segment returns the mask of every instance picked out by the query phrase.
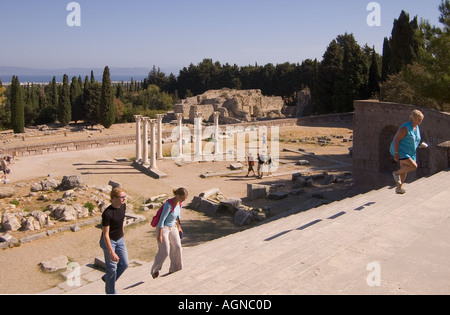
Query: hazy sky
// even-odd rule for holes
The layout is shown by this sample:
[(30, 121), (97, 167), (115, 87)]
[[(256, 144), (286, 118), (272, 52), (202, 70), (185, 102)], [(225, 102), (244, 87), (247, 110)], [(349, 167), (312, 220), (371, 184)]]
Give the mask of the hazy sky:
[(328, 44), (340, 34), (353, 33), (359, 44), (375, 45), (377, 52), (382, 53), (383, 38), (390, 36), (394, 19), (398, 18), (402, 9), (414, 16), (428, 20), (434, 25), (438, 25), (440, 0), (379, 0), (381, 25), (370, 27), (367, 23), (369, 0), (238, 0), (182, 0), (78, 0), (81, 26), (70, 27), (67, 23), (67, 16), (77, 11), (67, 9), (70, 0), (0, 0), (0, 27), (1, 31), (0, 66), (13, 66), (54, 69), (72, 67), (151, 67), (155, 65), (163, 69), (187, 66), (191, 63), (197, 64), (205, 58), (210, 58), (223, 64), (227, 63), (240, 65), (293, 62), (297, 63), (309, 58), (321, 60)]

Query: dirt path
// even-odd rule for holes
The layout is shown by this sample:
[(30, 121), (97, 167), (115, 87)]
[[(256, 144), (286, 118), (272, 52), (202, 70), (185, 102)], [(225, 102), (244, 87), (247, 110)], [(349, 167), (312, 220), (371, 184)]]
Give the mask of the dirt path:
[[(202, 179), (199, 175), (207, 171), (216, 172), (228, 171), (229, 162), (190, 163), (178, 167), (171, 158), (158, 162), (158, 167), (169, 176), (163, 179), (155, 180), (127, 165), (113, 166), (96, 164), (100, 160), (112, 160), (119, 157), (132, 158), (135, 154), (135, 145), (118, 146), (82, 151), (57, 153), (39, 156), (22, 157), (15, 160), (11, 166), (13, 172), (10, 177), (11, 185), (20, 182), (34, 181), (46, 178), (49, 174), (56, 179), (66, 175), (80, 174), (84, 183), (91, 185), (106, 185), (111, 180), (121, 183), (132, 201), (138, 203), (145, 198), (165, 193), (169, 195), (174, 188), (185, 187), (189, 192), (188, 202), (202, 191), (216, 187), (228, 198), (235, 197), (242, 198), (246, 196), (247, 183), (263, 183), (290, 182), (290, 175), (262, 179), (246, 178), (244, 173), (227, 177), (215, 177)], [(46, 274), (40, 271), (38, 264), (42, 261), (64, 254), (72, 261), (82, 264), (92, 262), (94, 257), (103, 255), (98, 243), (101, 231), (96, 227), (84, 227), (77, 233), (65, 232), (13, 248), (0, 250), (0, 294), (38, 293), (54, 286), (61, 282), (61, 277), (57, 274)], [(280, 128), (280, 159), (289, 163), (280, 164), (279, 172), (291, 172), (300, 169), (292, 162), (306, 157), (290, 152), (282, 152), (283, 147), (298, 150), (300, 147), (315, 154), (347, 163), (352, 163), (348, 156), (348, 149), (352, 144), (337, 140), (334, 145), (321, 146), (316, 144), (307, 144), (308, 139), (319, 136), (344, 135), (348, 139), (353, 131), (346, 127), (327, 128), (295, 127)], [(185, 246), (191, 246), (244, 229), (233, 224), (231, 217), (209, 218), (198, 212), (185, 209), (181, 215), (186, 236), (183, 240)], [(154, 230), (147, 222), (129, 227), (124, 232), (130, 259), (138, 259), (152, 262), (156, 249), (156, 243), (153, 235)], [(267, 199), (255, 201), (252, 205), (260, 206), (270, 203)], [(150, 219), (153, 215), (154, 211), (139, 212)], [(126, 124), (121, 132), (133, 132), (132, 128)], [(325, 162), (315, 159), (314, 164), (320, 167)], [(302, 200), (289, 197), (293, 205)], [(120, 132), (120, 127), (116, 126), (114, 132)], [(49, 136), (49, 141), (56, 141)]]

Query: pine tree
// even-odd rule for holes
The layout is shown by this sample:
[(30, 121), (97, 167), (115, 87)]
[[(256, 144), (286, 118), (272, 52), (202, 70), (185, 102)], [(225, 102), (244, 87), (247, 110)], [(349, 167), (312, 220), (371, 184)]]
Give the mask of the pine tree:
[(346, 34), (337, 36), (338, 44), (343, 48), (344, 54), (342, 65), (342, 74), (338, 77), (334, 87), (333, 106), (338, 112), (346, 112), (353, 111), (353, 101), (357, 99), (363, 99), (367, 98), (366, 92), (367, 88), (368, 70), (367, 58), (366, 57), (352, 34)]
[(18, 77), (14, 76), (13, 75), (11, 83), (11, 93), (10, 97), (11, 111), (11, 126), (15, 133), (23, 133), (25, 125), (23, 96), (22, 91)]
[(450, 34), (450, 1), (448, 0), (442, 0), (442, 2), (439, 8), (439, 9), (441, 13), (439, 20), (444, 26), (444, 28), (443, 32), (448, 34), (449, 32)]
[(314, 111), (321, 113), (330, 113), (336, 111), (336, 108), (334, 108), (332, 99), (335, 88), (335, 84), (342, 73), (343, 51), (342, 47), (338, 44), (336, 40), (333, 40), (328, 47), (319, 66), (317, 75), (312, 92), (312, 97), (314, 105)]
[(71, 111), (70, 94), (70, 90), (69, 86), (68, 77), (65, 73), (63, 76), (63, 83), (60, 96), (59, 98), (58, 109), (58, 121), (64, 126), (68, 125), (71, 120)]
[(109, 69), (107, 65), (104, 70), (102, 82), (101, 96), (100, 107), (100, 123), (106, 128), (110, 128), (115, 121), (115, 108), (113, 100), (113, 93), (111, 83)]

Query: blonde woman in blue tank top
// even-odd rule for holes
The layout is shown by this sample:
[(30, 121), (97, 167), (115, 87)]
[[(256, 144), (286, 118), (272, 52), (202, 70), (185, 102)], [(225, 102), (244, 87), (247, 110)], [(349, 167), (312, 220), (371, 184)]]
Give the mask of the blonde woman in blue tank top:
[[(403, 194), (407, 191), (402, 187), (405, 182), (407, 174), (408, 173), (417, 169), (418, 165), (417, 164), (416, 151), (421, 142), (421, 138), (419, 125), (423, 122), (424, 116), (420, 111), (414, 110), (410, 116), (410, 121), (402, 125), (398, 131), (391, 145), (390, 150), (392, 156), (394, 156), (395, 161), (400, 162), (400, 169), (393, 172), (393, 177), (397, 184), (396, 193)], [(422, 145), (426, 146), (428, 145), (424, 144)]]

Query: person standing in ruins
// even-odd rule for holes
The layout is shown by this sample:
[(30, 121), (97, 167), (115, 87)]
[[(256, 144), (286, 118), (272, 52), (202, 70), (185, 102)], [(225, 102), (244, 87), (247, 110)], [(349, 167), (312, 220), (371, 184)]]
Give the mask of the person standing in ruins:
[(169, 273), (173, 273), (181, 270), (183, 265), (182, 258), (182, 249), (181, 240), (183, 233), (180, 223), (180, 216), (182, 207), (182, 203), (186, 200), (188, 193), (185, 188), (179, 188), (173, 191), (174, 197), (165, 203), (155, 232), (158, 245), (158, 252), (155, 258), (154, 263), (151, 269), (151, 274), (153, 278), (157, 278), (162, 267), (167, 257), (170, 256), (171, 265), (170, 263)]
[(428, 145), (424, 143), (421, 144), (421, 137), (419, 125), (423, 122), (424, 116), (419, 110), (414, 110), (410, 116), (410, 121), (404, 124), (400, 127), (391, 144), (390, 151), (391, 155), (393, 156), (395, 161), (400, 163), (400, 169), (392, 173), (397, 186), (396, 191), (397, 194), (403, 194), (407, 192), (403, 187), (408, 173), (418, 169), (416, 152), (419, 147), (428, 147)]
[(121, 187), (114, 187), (111, 192), (111, 205), (105, 209), (102, 215), (102, 236), (100, 240), (100, 246), (104, 252), (106, 268), (106, 274), (101, 278), (105, 283), (105, 290), (107, 294), (116, 294), (115, 283), (128, 267), (129, 265), (127, 250), (124, 239), (124, 229), (123, 229), (126, 210), (126, 193)]
[(3, 174), (2, 175), (0, 181), (3, 181), (5, 185), (6, 184), (7, 184), (9, 180), (7, 178), (7, 174), (11, 173), (10, 172), (10, 170), (8, 166), (8, 157), (6, 156), (4, 156), (2, 160), (1, 158), (1, 170)]
[(266, 162), (264, 158), (258, 153), (257, 155), (258, 165), (257, 169), (258, 177), (259, 178), (263, 178), (263, 167)]
[(248, 177), (250, 172), (253, 172), (253, 175), (255, 175), (255, 172), (253, 166), (254, 168), (254, 158), (252, 154), (253, 153), (249, 153), (248, 158), (247, 156), (248, 168), (248, 172), (246, 176), (247, 177)]

